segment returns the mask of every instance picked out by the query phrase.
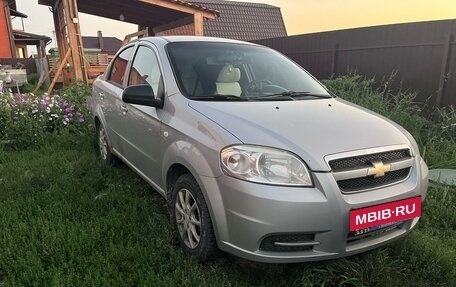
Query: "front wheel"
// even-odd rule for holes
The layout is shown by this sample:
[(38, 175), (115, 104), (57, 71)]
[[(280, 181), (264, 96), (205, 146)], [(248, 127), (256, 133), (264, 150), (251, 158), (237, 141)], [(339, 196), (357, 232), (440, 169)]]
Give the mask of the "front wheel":
[(178, 240), (184, 252), (188, 255), (194, 257), (201, 262), (205, 262), (213, 260), (217, 258), (220, 252), (218, 249), (210, 215), (205, 201), (200, 188), (195, 179), (189, 174), (181, 175), (173, 187), (169, 195), (168, 204), (173, 223), (176, 227)]

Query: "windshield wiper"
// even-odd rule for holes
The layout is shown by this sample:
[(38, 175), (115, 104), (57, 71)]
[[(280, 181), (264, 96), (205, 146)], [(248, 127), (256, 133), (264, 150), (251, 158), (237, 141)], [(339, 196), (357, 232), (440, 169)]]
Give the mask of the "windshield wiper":
[(315, 94), (308, 92), (304, 92), (286, 91), (288, 92), (284, 92), (270, 95), (261, 97), (256, 97), (255, 100), (263, 100), (284, 99), (289, 99), (294, 100), (297, 98), (303, 97), (307, 97), (324, 98), (324, 99), (328, 98), (332, 98), (332, 96), (331, 95), (319, 94)]
[(190, 97), (191, 100), (202, 101), (248, 101), (248, 99), (232, 95), (227, 95), (213, 94), (215, 95), (200, 96)]

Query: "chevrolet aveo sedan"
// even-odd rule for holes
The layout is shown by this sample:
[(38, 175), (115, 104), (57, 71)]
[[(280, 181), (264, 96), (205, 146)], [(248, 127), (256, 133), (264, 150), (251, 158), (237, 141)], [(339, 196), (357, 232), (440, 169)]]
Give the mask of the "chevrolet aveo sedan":
[(338, 98), (301, 67), (276, 51), (254, 44), (230, 40), (200, 37), (150, 37), (128, 44), (119, 51), (105, 72), (94, 82), (91, 102), (102, 160), (111, 165), (121, 160), (151, 185), (166, 199), (176, 234), (185, 253), (202, 261), (214, 259), (223, 251), (254, 261), (287, 263), (337, 258), (366, 251), (404, 236), (417, 224), (428, 185), (428, 169), (412, 136), (399, 125), (375, 113)]

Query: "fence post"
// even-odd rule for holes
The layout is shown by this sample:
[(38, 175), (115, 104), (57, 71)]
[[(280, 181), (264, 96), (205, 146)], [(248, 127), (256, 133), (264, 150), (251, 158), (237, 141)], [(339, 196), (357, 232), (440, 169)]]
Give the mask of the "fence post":
[(338, 65), (337, 67), (338, 62), (339, 46), (339, 45), (340, 44), (336, 43), (333, 48), (332, 54), (332, 62), (331, 73), (331, 77), (336, 77), (337, 75), (337, 71)]
[(445, 85), (447, 80), (449, 60), (451, 53), (452, 35), (450, 34), (446, 36), (446, 40), (444, 44), (443, 55), (442, 63), (441, 68), (440, 78), (435, 105), (435, 106), (440, 108), (441, 107), (445, 91)]

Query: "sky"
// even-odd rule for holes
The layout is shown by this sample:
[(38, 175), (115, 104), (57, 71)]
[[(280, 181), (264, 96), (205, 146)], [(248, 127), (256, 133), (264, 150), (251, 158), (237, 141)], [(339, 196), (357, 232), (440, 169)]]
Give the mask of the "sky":
[[(251, 2), (267, 3), (281, 8), (288, 34), (292, 35), (335, 30), (379, 25), (445, 19), (456, 19), (456, 0), (243, 0)], [(38, 0), (16, 0), (18, 10), (30, 16), (24, 22), (25, 31), (33, 33), (46, 35), (54, 39), (53, 32), (54, 28), (52, 14), (46, 6), (38, 5)], [(81, 32), (85, 36), (96, 36), (98, 29), (102, 31), (104, 36), (113, 36), (122, 40), (126, 34), (137, 32), (137, 26), (117, 21), (104, 19), (97, 17), (80, 13)], [(15, 29), (22, 29), (21, 19), (13, 19), (13, 25)], [(53, 43), (49, 47), (54, 46), (55, 40)]]

